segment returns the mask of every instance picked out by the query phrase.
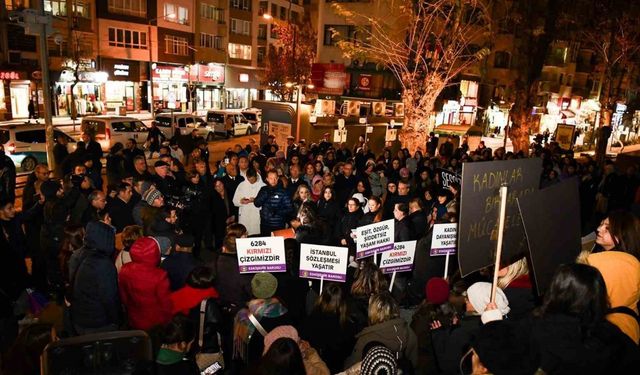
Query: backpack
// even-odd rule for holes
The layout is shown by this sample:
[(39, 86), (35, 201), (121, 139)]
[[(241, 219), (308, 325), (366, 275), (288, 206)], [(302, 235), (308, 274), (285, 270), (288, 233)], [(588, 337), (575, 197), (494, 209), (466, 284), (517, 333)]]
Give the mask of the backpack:
[(207, 348), (205, 341), (205, 334), (206, 324), (215, 324), (219, 325), (221, 322), (221, 314), (220, 310), (213, 300), (209, 304), (210, 299), (205, 299), (200, 302), (198, 313), (198, 335), (195, 350), (195, 360), (201, 372), (209, 374), (215, 374), (224, 370), (224, 363), (222, 339), (218, 328), (216, 329), (215, 336), (217, 339), (217, 348)]

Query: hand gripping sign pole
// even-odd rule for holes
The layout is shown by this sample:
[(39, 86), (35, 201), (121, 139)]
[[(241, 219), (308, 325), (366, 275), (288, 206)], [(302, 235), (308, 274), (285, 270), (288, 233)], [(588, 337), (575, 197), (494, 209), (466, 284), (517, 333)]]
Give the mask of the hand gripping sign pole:
[(497, 284), (498, 274), (500, 269), (500, 265), (503, 241), (503, 237), (505, 221), (507, 200), (508, 188), (504, 183), (500, 188), (500, 199), (501, 197), (500, 206), (498, 228), (496, 250), (495, 263), (491, 295), (491, 302), (495, 303)]

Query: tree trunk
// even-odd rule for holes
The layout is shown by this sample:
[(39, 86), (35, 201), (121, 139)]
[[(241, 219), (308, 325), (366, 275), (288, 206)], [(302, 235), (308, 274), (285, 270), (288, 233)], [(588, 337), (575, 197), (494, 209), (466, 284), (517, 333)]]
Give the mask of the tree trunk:
[(417, 108), (414, 98), (410, 91), (407, 89), (403, 95), (403, 101), (405, 108), (403, 125), (399, 133), (399, 139), (403, 148), (407, 148), (412, 155), (419, 149), (424, 153), (428, 136), (428, 117), (433, 107), (433, 103), (428, 109), (422, 108)]

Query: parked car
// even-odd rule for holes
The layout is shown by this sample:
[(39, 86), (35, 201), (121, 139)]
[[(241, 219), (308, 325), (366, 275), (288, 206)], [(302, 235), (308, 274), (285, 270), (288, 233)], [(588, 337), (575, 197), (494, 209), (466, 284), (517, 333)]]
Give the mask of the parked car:
[(145, 142), (147, 137), (149, 128), (141, 121), (133, 117), (105, 115), (101, 116), (87, 116), (82, 119), (81, 129), (83, 133), (87, 132), (94, 135), (96, 141), (100, 144), (103, 151), (107, 152), (115, 143), (119, 142), (124, 145), (129, 138), (135, 139), (139, 144)]
[(239, 110), (208, 110), (206, 120), (208, 126), (213, 128), (216, 134), (220, 134), (226, 137), (232, 136), (245, 135), (254, 133), (253, 129), (250, 123), (242, 114)]
[(172, 113), (160, 113), (156, 115), (155, 120), (158, 127), (168, 139), (174, 137), (174, 129), (179, 129), (181, 135), (187, 135), (191, 133), (193, 129), (196, 129), (198, 135), (210, 141), (214, 139), (214, 131), (212, 127), (208, 126), (206, 122), (200, 117), (196, 115), (182, 112), (176, 112)]
[[(0, 127), (0, 141), (4, 146), (5, 152), (13, 161), (17, 169), (26, 172), (33, 171), (38, 163), (47, 163), (46, 144), (45, 128), (44, 125), (7, 125)], [(69, 152), (73, 152), (76, 147), (76, 141), (69, 135), (58, 129), (54, 129), (54, 135), (55, 139), (61, 136), (66, 137), (68, 142), (67, 147)]]
[(252, 133), (256, 134), (260, 132), (261, 128), (262, 120), (262, 110), (257, 108), (247, 108), (241, 111), (242, 115), (248, 120), (252, 127)]

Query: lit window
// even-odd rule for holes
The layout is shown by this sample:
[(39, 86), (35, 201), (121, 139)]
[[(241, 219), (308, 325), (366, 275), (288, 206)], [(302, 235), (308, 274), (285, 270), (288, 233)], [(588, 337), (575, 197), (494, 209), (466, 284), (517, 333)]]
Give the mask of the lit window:
[(164, 19), (167, 21), (177, 23), (184, 25), (189, 25), (188, 12), (188, 8), (182, 7), (174, 4), (166, 3), (164, 7)]
[(228, 48), (229, 57), (231, 58), (247, 60), (251, 60), (251, 46), (249, 45), (237, 44), (233, 43), (229, 43)]

